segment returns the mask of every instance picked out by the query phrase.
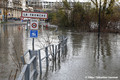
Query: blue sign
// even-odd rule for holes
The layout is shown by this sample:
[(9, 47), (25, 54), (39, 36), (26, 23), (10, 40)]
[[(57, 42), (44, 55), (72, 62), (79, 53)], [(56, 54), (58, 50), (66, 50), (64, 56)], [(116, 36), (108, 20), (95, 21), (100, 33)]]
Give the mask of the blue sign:
[(38, 36), (38, 30), (30, 30), (30, 37), (33, 38), (37, 38)]

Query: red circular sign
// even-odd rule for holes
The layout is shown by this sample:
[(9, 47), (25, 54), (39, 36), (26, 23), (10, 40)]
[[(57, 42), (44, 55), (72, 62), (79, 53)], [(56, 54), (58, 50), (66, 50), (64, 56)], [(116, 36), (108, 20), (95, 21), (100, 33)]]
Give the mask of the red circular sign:
[(32, 23), (32, 28), (36, 28), (37, 26), (37, 24), (36, 23)]

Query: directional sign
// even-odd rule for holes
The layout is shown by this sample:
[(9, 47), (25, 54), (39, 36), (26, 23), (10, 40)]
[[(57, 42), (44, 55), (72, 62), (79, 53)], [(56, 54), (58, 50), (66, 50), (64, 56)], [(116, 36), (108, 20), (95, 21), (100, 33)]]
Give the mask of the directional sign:
[(30, 37), (33, 38), (37, 38), (38, 36), (38, 30), (30, 30)]
[(37, 30), (38, 28), (38, 19), (31, 19), (31, 29), (33, 30)]
[(21, 17), (24, 18), (31, 18), (44, 19), (48, 19), (48, 14), (47, 13), (39, 12), (32, 12), (22, 11), (21, 13)]

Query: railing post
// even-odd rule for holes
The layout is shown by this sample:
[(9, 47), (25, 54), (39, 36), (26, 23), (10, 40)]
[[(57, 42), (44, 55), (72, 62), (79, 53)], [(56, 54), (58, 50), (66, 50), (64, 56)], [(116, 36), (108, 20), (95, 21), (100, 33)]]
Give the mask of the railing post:
[(62, 43), (59, 43), (58, 46), (58, 59), (60, 59), (60, 44)]
[(65, 53), (65, 37), (63, 40), (63, 53)]
[(66, 53), (67, 45), (67, 39), (66, 37), (65, 44), (65, 51)]
[(25, 65), (25, 61), (23, 56), (21, 56), (21, 60), (23, 64), (24, 65)]
[(30, 60), (32, 57), (32, 52), (33, 51), (29, 50)]
[(53, 61), (54, 59), (55, 54), (54, 49), (54, 45), (52, 45), (53, 54), (52, 55)]
[(55, 61), (56, 61), (57, 49), (57, 44), (55, 47), (55, 56), (54, 57)]
[(64, 39), (62, 39), (62, 44), (61, 42), (62, 46), (62, 54), (64, 54)]
[(37, 63), (36, 57), (35, 60), (33, 62), (33, 69), (35, 70), (35, 74), (33, 76), (33, 80), (36, 80), (36, 77), (38, 74), (36, 66), (38, 65), (36, 65)]
[(28, 63), (26, 71), (24, 75), (25, 75), (25, 80), (30, 80), (30, 65)]
[(48, 47), (45, 48), (46, 58), (46, 67), (50, 66), (49, 65), (48, 58)]
[(42, 69), (41, 58), (41, 53), (39, 49), (39, 64), (40, 70), (40, 74), (42, 74)]

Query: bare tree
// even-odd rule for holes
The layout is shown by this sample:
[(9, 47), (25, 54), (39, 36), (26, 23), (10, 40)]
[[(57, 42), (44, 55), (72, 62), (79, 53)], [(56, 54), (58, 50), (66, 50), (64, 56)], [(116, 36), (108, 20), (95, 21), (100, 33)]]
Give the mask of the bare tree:
[[(107, 9), (108, 13), (111, 13), (116, 2), (120, 1), (118, 0), (102, 0), (102, 5), (101, 3), (102, 11), (104, 14)], [(99, 4), (99, 0), (92, 0), (90, 1), (94, 4), (97, 11), (98, 13)]]

